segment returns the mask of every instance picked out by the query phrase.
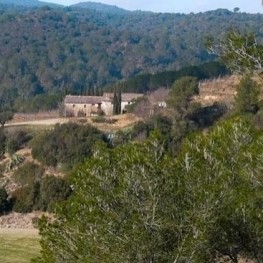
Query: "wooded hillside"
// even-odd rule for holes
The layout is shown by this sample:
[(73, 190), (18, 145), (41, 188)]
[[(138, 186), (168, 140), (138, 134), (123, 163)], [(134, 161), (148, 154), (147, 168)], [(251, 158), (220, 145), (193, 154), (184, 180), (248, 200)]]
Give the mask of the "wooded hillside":
[[(34, 8), (22, 8), (0, 5), (0, 95), (1, 105), (17, 105), (17, 109), (29, 98), (38, 95), (60, 93), (84, 94), (89, 90), (98, 87), (144, 73), (154, 73), (166, 70), (176, 70), (189, 65), (194, 65), (215, 59), (207, 53), (203, 43), (207, 35), (220, 36), (230, 27), (238, 28), (242, 31), (246, 30), (255, 31), (262, 39), (262, 30), (260, 26), (263, 21), (263, 16), (259, 14), (234, 13), (224, 9), (202, 13), (185, 15), (181, 14), (162, 14), (146, 12), (130, 12), (117, 14), (73, 7), (52, 9), (48, 7)], [(55, 97), (51, 97), (51, 102)]]

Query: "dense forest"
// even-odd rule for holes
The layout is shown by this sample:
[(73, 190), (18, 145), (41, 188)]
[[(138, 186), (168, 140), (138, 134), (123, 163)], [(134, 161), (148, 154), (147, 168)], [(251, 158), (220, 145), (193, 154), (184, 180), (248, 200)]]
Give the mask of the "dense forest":
[(46, 93), (50, 96), (47, 100), (57, 100), (57, 94), (85, 94), (92, 89), (101, 88), (120, 80), (126, 80), (142, 74), (151, 74), (163, 71), (173, 71), (178, 70), (185, 66), (196, 65), (213, 60), (215, 56), (209, 55), (204, 46), (204, 39), (209, 35), (220, 37), (230, 27), (237, 28), (242, 31), (249, 30), (255, 32), (259, 38), (263, 38), (261, 26), (263, 19), (262, 15), (233, 12), (223, 9), (195, 14), (166, 14), (146, 12), (126, 12), (113, 7), (109, 9), (100, 7), (100, 11), (96, 11), (97, 6), (89, 9), (83, 5), (67, 7), (19, 7), (12, 5), (0, 4), (0, 95), (1, 105), (14, 106), (17, 110), (21, 110), (23, 103), (31, 97), (40, 96), (39, 101), (45, 100)]

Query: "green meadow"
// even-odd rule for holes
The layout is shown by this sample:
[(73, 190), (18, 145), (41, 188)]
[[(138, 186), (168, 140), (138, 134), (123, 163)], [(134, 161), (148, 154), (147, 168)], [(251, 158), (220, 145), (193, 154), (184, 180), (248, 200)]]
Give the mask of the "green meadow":
[(0, 263), (29, 263), (30, 259), (38, 255), (40, 251), (39, 238), (40, 240), (37, 230), (27, 229), (0, 229)]

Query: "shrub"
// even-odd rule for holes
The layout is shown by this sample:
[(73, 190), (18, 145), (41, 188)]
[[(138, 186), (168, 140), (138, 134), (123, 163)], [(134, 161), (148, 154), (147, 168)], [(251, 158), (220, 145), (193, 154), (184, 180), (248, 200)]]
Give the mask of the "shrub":
[(13, 154), (18, 150), (30, 140), (32, 139), (32, 137), (29, 133), (24, 130), (15, 130), (13, 131), (8, 133), (7, 136), (6, 148), (8, 153), (11, 154)]
[(241, 114), (248, 113), (255, 114), (258, 112), (260, 105), (260, 96), (259, 98), (260, 92), (260, 86), (257, 82), (252, 79), (251, 75), (245, 75), (241, 80), (237, 88), (237, 93), (235, 99), (235, 109), (237, 113)]
[(254, 116), (253, 120), (253, 124), (254, 124), (256, 128), (261, 129), (263, 128), (263, 110), (259, 110), (261, 111), (258, 111), (256, 115)]
[(109, 124), (113, 124), (117, 122), (119, 120), (115, 119), (106, 119), (105, 122)]
[(86, 115), (84, 111), (83, 110), (79, 110), (77, 114), (79, 118), (80, 117), (85, 117)]
[(2, 128), (0, 128), (0, 159), (4, 156), (5, 152), (6, 142), (6, 137), (4, 131), (4, 129)]
[(69, 185), (64, 179), (55, 177), (53, 176), (47, 176), (42, 179), (40, 183), (39, 198), (38, 209), (45, 211), (47, 211), (45, 210), (51, 211), (55, 202), (66, 200), (71, 194), (72, 190)]
[(7, 189), (1, 188), (0, 189), (0, 215), (10, 210), (10, 203), (8, 199), (8, 194), (6, 190)]
[(49, 131), (35, 137), (32, 142), (32, 153), (33, 157), (44, 163), (48, 165), (55, 166), (61, 164), (69, 168), (73, 167), (73, 165), (84, 160), (85, 158), (90, 156), (93, 145), (98, 141), (106, 141), (106, 136), (101, 132), (97, 129), (89, 125), (80, 125), (73, 123), (67, 123), (69, 124), (56, 125), (54, 130)]
[(97, 123), (102, 123), (113, 124), (117, 122), (119, 120), (115, 119), (109, 119), (103, 116), (97, 116), (93, 118), (92, 117), (92, 122)]
[(92, 118), (92, 122), (97, 123), (105, 123), (106, 122), (106, 118), (102, 116), (97, 116)]
[(6, 171), (10, 171), (14, 169), (18, 166), (24, 162), (25, 158), (23, 155), (15, 154), (14, 154), (7, 164), (6, 169)]
[(13, 178), (15, 182), (20, 184), (24, 186), (33, 184), (35, 182), (39, 181), (43, 175), (44, 173), (44, 168), (41, 166), (37, 164), (30, 162), (28, 162), (18, 169), (14, 171)]
[(39, 182), (35, 182), (37, 183), (32, 183), (32, 184), (15, 190), (12, 194), (13, 209), (15, 212), (22, 213), (27, 213), (32, 212), (36, 203), (38, 203), (39, 193), (39, 189), (40, 185)]
[(16, 190), (12, 194), (13, 210), (17, 212), (24, 213), (32, 212), (34, 210), (48, 211), (52, 211), (53, 207), (56, 202), (65, 200), (72, 194), (72, 190), (67, 182), (62, 178), (58, 178), (53, 176), (49, 176), (43, 178), (39, 181), (34, 182)]
[(77, 121), (81, 124), (83, 124), (87, 123), (87, 119), (83, 118), (81, 119), (80, 119)]

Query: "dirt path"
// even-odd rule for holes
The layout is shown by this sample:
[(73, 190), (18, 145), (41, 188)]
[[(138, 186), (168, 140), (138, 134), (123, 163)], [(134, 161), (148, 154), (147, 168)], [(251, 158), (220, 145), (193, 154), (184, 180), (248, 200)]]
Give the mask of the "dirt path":
[(31, 125), (35, 126), (40, 125), (54, 125), (58, 123), (65, 123), (69, 122), (70, 119), (64, 118), (54, 118), (56, 119), (51, 118), (53, 119), (37, 120), (31, 121), (27, 121), (12, 123), (8, 123), (4, 125), (7, 127), (20, 126)]
[(17, 235), (30, 236), (30, 237), (34, 236), (38, 236), (39, 234), (39, 233), (38, 229), (21, 228), (0, 228), (0, 235)]
[(92, 118), (91, 117), (83, 118), (54, 118), (38, 120), (30, 120), (19, 122), (12, 122), (5, 124), (5, 127), (24, 126), (50, 126), (54, 125), (58, 123), (61, 124), (69, 122), (73, 122), (80, 123), (84, 120), (84, 123), (90, 124), (104, 132), (113, 132), (123, 128), (128, 127), (139, 121), (141, 119), (133, 114), (123, 114), (121, 115), (113, 116), (109, 116), (108, 119), (114, 119), (117, 121), (114, 123), (110, 124), (104, 123), (100, 123), (92, 122)]

